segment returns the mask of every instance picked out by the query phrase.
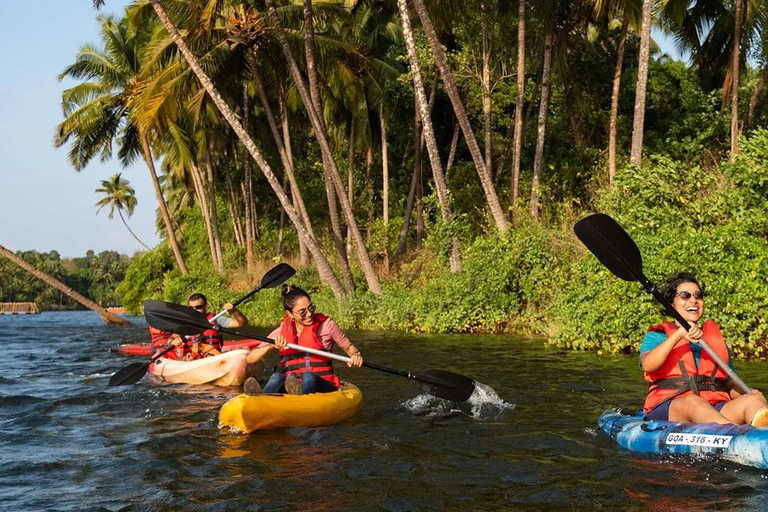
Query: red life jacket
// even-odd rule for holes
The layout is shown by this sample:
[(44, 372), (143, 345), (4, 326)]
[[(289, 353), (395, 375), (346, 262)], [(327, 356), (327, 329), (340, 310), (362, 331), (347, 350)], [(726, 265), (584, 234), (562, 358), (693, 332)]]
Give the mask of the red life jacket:
[[(198, 335), (185, 336), (185, 341), (184, 346), (186, 351), (192, 352), (193, 348), (197, 343), (210, 345), (215, 349), (221, 352), (223, 348), (223, 340), (219, 331), (211, 328)], [(209, 320), (215, 316), (214, 313), (207, 313), (207, 319)]]
[[(667, 401), (692, 392), (713, 404), (731, 399), (726, 386), (728, 376), (709, 355), (706, 350), (702, 350), (697, 368), (689, 342), (683, 337), (677, 343), (662, 366), (654, 372), (644, 372), (644, 376), (650, 387), (643, 407), (646, 414), (656, 407)], [(713, 320), (707, 320), (702, 326), (703, 338), (715, 352), (725, 363), (729, 364), (728, 350), (718, 325)], [(664, 322), (663, 324), (649, 327), (651, 332), (665, 332), (668, 339), (678, 328), (673, 322)]]
[[(338, 387), (340, 386), (340, 380), (334, 372), (331, 359), (329, 358), (303, 352), (287, 348), (280, 351), (282, 369), (285, 375), (295, 374), (300, 379), (301, 374), (308, 371), (319, 376)], [(328, 317), (320, 313), (315, 313), (312, 326), (305, 326), (298, 337), (295, 324), (289, 315), (285, 315), (281, 325), (281, 334), (289, 343), (319, 350), (325, 350), (317, 335), (318, 328)]]
[(149, 329), (151, 337), (151, 346), (164, 346), (170, 337), (171, 333), (157, 329), (149, 325)]

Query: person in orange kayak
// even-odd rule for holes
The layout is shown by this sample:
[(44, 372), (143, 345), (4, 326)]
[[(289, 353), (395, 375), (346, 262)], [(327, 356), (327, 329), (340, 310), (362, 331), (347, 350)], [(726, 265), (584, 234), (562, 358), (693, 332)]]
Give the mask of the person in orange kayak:
[[(213, 329), (208, 329), (201, 334), (182, 337), (177, 334), (171, 334), (163, 345), (170, 346), (176, 346), (177, 350), (166, 353), (167, 358), (182, 360), (191, 360), (220, 354), (223, 347), (223, 340), (219, 332)], [(217, 318), (215, 322), (222, 327), (229, 328), (238, 328), (248, 325), (248, 319), (230, 303), (226, 303), (223, 307), (232, 317), (222, 316)], [(188, 300), (188, 305), (194, 309), (206, 315), (209, 320), (216, 315), (208, 311), (208, 305), (207, 298), (201, 293), (193, 293)], [(162, 336), (158, 336), (158, 341), (162, 340)]]
[(682, 272), (669, 277), (662, 291), (665, 297), (690, 325), (689, 331), (677, 323), (667, 322), (651, 327), (643, 340), (640, 350), (640, 364), (649, 387), (644, 407), (645, 419), (703, 423), (712, 422), (716, 423), (749, 424), (753, 426), (768, 426), (768, 404), (763, 394), (756, 390), (749, 394), (744, 394), (734, 387), (733, 382), (706, 351), (702, 350), (699, 341), (703, 338), (717, 355), (732, 368), (730, 353), (718, 325), (713, 320), (706, 320), (699, 328), (699, 324), (704, 312), (704, 289), (692, 274)]
[[(340, 384), (339, 378), (334, 372), (331, 359), (287, 348), (288, 343), (330, 352), (334, 343), (352, 359), (347, 364), (351, 367), (360, 367), (364, 363), (360, 352), (334, 321), (322, 313), (316, 312), (316, 308), (307, 292), (295, 286), (283, 285), (282, 294), (282, 302), (286, 313), (280, 326), (268, 336), (275, 340), (274, 344), (263, 343), (251, 351), (246, 361), (250, 364), (260, 361), (270, 350), (278, 349), (280, 354), (280, 371), (273, 374), (263, 388), (263, 393), (279, 393), (302, 394), (331, 392), (337, 390)], [(246, 394), (253, 395), (262, 391), (258, 381), (251, 377), (246, 380), (244, 387)]]

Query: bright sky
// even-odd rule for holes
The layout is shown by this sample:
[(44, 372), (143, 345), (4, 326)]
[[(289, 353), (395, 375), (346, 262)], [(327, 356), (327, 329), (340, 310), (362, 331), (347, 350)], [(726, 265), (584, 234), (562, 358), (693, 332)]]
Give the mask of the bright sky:
[[(155, 227), (156, 200), (148, 169), (140, 162), (124, 170), (116, 160), (102, 163), (96, 159), (78, 174), (67, 161), (67, 148), (55, 149), (53, 145), (55, 126), (63, 120), (60, 104), (62, 91), (75, 84), (70, 81), (58, 82), (57, 77), (66, 66), (73, 63), (82, 43), (99, 44), (97, 14), (89, 0), (40, 0), (32, 4), (19, 0), (0, 0), (0, 19), (5, 21), (0, 36), (0, 142), (0, 244), (12, 250), (58, 251), (64, 257), (84, 256), (87, 250), (113, 250), (130, 255), (142, 248), (125, 228), (117, 215), (110, 221), (105, 208), (97, 217), (95, 203), (102, 197), (94, 192), (101, 182), (121, 170), (135, 190), (138, 203), (129, 224), (138, 237), (151, 247), (158, 243)], [(130, 0), (108, 0), (104, 13), (120, 13)], [(666, 53), (680, 58), (671, 41), (664, 41), (656, 31), (653, 35)]]

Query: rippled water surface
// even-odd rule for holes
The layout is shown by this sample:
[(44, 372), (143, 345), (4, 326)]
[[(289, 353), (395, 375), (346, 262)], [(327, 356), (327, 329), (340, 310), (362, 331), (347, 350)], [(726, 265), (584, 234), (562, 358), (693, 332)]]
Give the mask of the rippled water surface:
[[(94, 313), (45, 313), (33, 316), (0, 316), (0, 342), (7, 365), (0, 377), (0, 510), (16, 511), (129, 510), (154, 511), (199, 510), (384, 510), (388, 511), (435, 510), (768, 510), (768, 473), (716, 460), (637, 457), (621, 450), (595, 426), (599, 414), (608, 407), (640, 407), (645, 388), (635, 356), (600, 357), (545, 348), (541, 341), (505, 336), (418, 336), (395, 333), (352, 332), (350, 336), (369, 361), (405, 370), (445, 369), (470, 376), (483, 383), (472, 403), (454, 404), (423, 395), (415, 382), (368, 369), (337, 368), (343, 377), (358, 385), (365, 395), (363, 412), (350, 420), (329, 428), (279, 430), (235, 436), (217, 429), (217, 409), (238, 390), (209, 387), (162, 386), (145, 379), (130, 387), (108, 388), (110, 374), (139, 359), (117, 356), (107, 349), (117, 343), (147, 343), (146, 326), (142, 318), (132, 318), (133, 328), (106, 327)], [(736, 370), (749, 385), (768, 390), (767, 362), (736, 363)]]

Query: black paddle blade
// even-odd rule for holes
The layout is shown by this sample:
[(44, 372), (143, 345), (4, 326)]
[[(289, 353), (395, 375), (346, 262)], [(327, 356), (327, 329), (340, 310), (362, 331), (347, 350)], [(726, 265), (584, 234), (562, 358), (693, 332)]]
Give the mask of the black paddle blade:
[(149, 325), (157, 329), (182, 335), (193, 335), (201, 333), (211, 325), (204, 314), (190, 307), (157, 300), (148, 300), (144, 302), (144, 315), (146, 320)]
[(639, 281), (642, 275), (642, 257), (636, 244), (621, 226), (610, 216), (600, 213), (596, 213), (579, 220), (574, 226), (574, 233), (597, 258), (606, 267), (616, 276), (627, 281)]
[(286, 263), (280, 263), (268, 271), (263, 277), (261, 282), (260, 289), (265, 289), (274, 287), (286, 281), (296, 273), (295, 269)]
[(147, 372), (151, 362), (149, 363), (132, 363), (114, 374), (110, 379), (108, 385), (111, 386), (115, 386), (130, 385), (135, 383), (142, 379)]
[(475, 384), (474, 380), (465, 376), (444, 370), (426, 370), (413, 377), (425, 392), (436, 397), (456, 402), (463, 402), (469, 399), (475, 388)]

